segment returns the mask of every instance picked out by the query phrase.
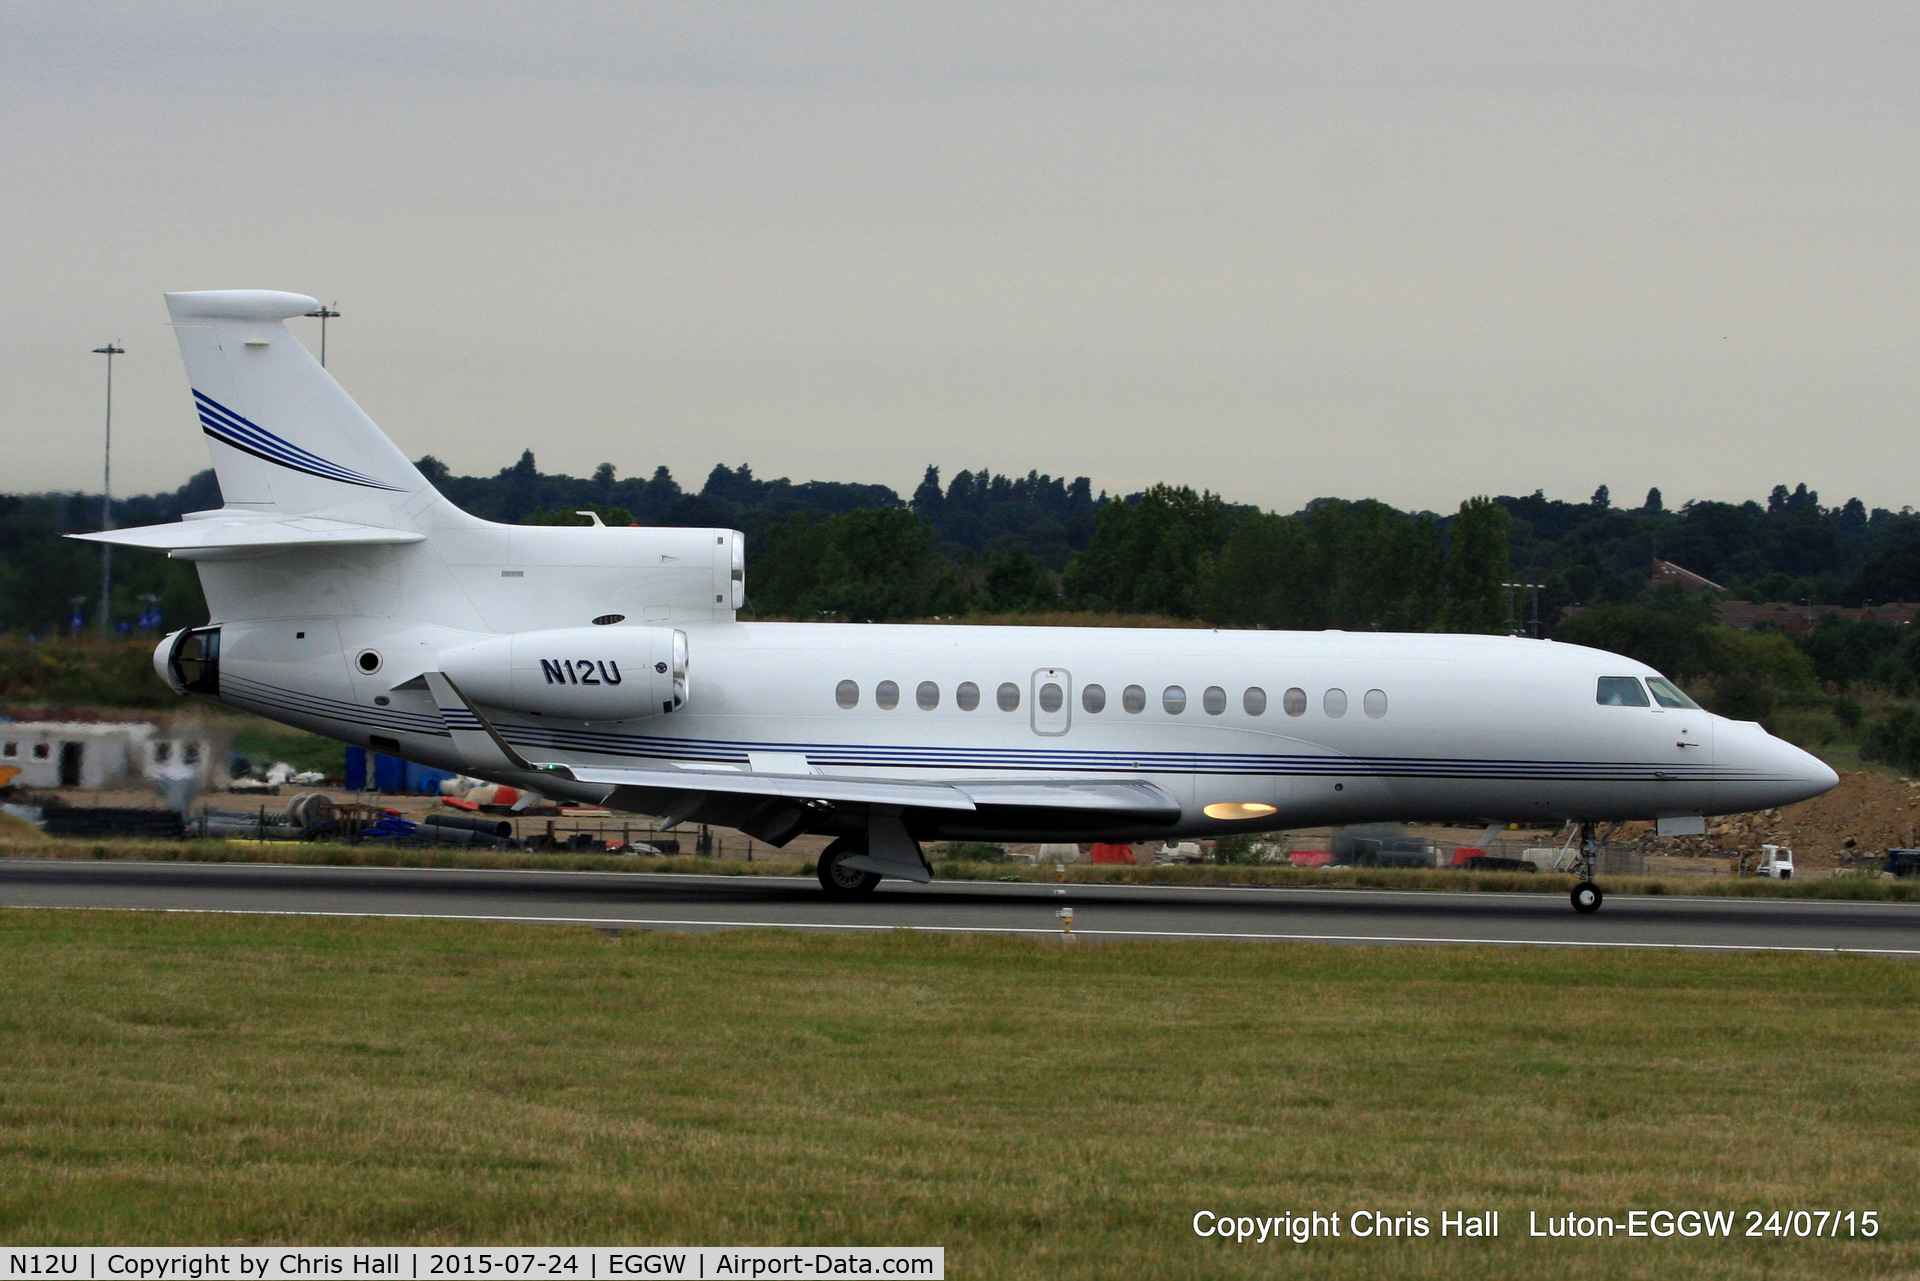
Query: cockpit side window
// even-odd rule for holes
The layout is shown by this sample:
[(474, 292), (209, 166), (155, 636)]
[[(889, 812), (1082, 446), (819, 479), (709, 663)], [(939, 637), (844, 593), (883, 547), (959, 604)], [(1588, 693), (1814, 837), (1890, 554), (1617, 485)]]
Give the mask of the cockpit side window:
[(1649, 700), (1638, 679), (1633, 677), (1603, 677), (1598, 678), (1597, 701), (1602, 706), (1623, 706), (1646, 707), (1650, 706)]
[(1699, 710), (1698, 705), (1675, 685), (1663, 677), (1648, 677), (1645, 682), (1651, 691), (1656, 702), (1663, 708)]

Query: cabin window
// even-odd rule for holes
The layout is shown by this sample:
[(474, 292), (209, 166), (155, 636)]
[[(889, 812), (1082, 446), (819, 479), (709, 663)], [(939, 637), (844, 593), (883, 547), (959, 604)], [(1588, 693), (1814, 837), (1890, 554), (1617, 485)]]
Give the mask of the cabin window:
[(1646, 683), (1656, 701), (1662, 708), (1699, 710), (1698, 705), (1676, 686), (1671, 682), (1661, 677), (1648, 677)]
[(1166, 687), (1163, 691), (1162, 700), (1163, 709), (1169, 714), (1176, 715), (1183, 713), (1187, 700), (1186, 694), (1183, 687), (1175, 685)]
[(916, 689), (916, 703), (921, 710), (928, 711), (934, 710), (938, 706), (940, 699), (940, 690), (936, 683), (929, 681), (924, 681), (919, 683)]
[(1091, 684), (1083, 687), (1082, 696), (1083, 709), (1090, 714), (1096, 714), (1102, 712), (1106, 704), (1106, 694), (1103, 686), (1096, 684)]
[(860, 694), (858, 682), (848, 679), (839, 682), (836, 688), (835, 697), (838, 706), (843, 709), (851, 709), (858, 705)]
[(1050, 714), (1059, 712), (1064, 702), (1064, 693), (1060, 684), (1049, 682), (1042, 685), (1038, 693), (1038, 701), (1041, 712)]
[(1323, 698), (1323, 710), (1329, 718), (1340, 718), (1345, 715), (1348, 707), (1348, 697), (1343, 689), (1328, 689)]
[(1267, 695), (1263, 688), (1257, 687), (1250, 687), (1243, 694), (1243, 708), (1247, 715), (1256, 717), (1263, 715), (1267, 707)]
[(1130, 685), (1123, 690), (1122, 704), (1125, 711), (1130, 714), (1136, 714), (1141, 713), (1146, 705), (1146, 693), (1143, 687), (1136, 685)]
[(956, 688), (955, 695), (957, 705), (961, 710), (971, 712), (979, 706), (980, 693), (978, 685), (970, 681), (960, 683)]
[(1604, 706), (1622, 706), (1645, 707), (1650, 705), (1648, 697), (1637, 678), (1629, 677), (1599, 677), (1597, 688), (1597, 703)]
[(1363, 709), (1367, 717), (1377, 719), (1384, 717), (1388, 709), (1388, 700), (1383, 690), (1373, 689), (1366, 692), (1363, 698)]
[(1012, 712), (1017, 710), (1020, 704), (1020, 690), (1017, 685), (1007, 682), (1000, 685), (997, 690), (996, 697), (997, 706), (1004, 712)]
[(1205, 712), (1210, 715), (1219, 715), (1223, 713), (1226, 707), (1227, 701), (1225, 690), (1221, 687), (1209, 687), (1203, 692), (1202, 705)]
[(899, 687), (894, 681), (886, 680), (878, 683), (875, 690), (876, 705), (883, 710), (891, 710), (898, 706), (899, 698)]

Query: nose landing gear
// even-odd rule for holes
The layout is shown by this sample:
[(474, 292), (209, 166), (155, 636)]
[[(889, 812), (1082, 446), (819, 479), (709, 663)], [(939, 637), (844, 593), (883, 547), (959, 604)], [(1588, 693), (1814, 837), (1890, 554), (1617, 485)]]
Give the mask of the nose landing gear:
[[(1603, 893), (1594, 881), (1597, 865), (1597, 857), (1606, 836), (1597, 831), (1597, 824), (1589, 821), (1581, 821), (1579, 850), (1570, 869), (1578, 880), (1570, 895), (1572, 907), (1579, 913), (1590, 914), (1597, 912), (1602, 905)], [(1615, 825), (1609, 825), (1607, 834), (1611, 833)]]

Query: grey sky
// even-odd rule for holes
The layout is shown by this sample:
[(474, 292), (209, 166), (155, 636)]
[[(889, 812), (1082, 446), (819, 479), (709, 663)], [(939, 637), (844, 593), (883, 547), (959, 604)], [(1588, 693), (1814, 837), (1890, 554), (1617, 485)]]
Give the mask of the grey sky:
[(116, 388), (116, 491), (170, 487), (207, 464), (159, 294), (168, 289), (279, 287), (339, 301), (329, 367), (407, 452), (487, 474), (532, 446), (545, 470), (671, 468), (695, 486), (714, 462), (751, 461), (759, 474), (915, 485), (925, 464), (1088, 475), (1115, 492), (1169, 479), (1286, 510), (1323, 493), (1446, 509), (1475, 491), (1642, 496), (1742, 498), (1805, 479), (1829, 502), (1920, 503), (1912, 450), (1920, 288), (1920, 11), (1909, 5), (1186, 5), (326, 5), (16, 4), (0, 10), (0, 236), (10, 304), (0, 322), (8, 490), (98, 486), (101, 341), (124, 341)]

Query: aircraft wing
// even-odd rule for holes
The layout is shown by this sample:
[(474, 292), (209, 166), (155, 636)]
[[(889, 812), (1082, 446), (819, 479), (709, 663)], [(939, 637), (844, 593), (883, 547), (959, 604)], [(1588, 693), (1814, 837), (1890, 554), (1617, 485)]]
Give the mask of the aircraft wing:
[(627, 793), (694, 794), (748, 798), (753, 797), (968, 811), (977, 808), (973, 799), (956, 787), (938, 783), (812, 775), (778, 775), (696, 769), (666, 768), (647, 769), (569, 765), (558, 767), (577, 781), (608, 785)]
[(821, 773), (782, 774), (678, 768), (635, 768), (568, 765), (559, 767), (578, 781), (607, 785), (629, 792), (628, 800), (647, 799), (630, 793), (695, 793), (734, 797), (752, 797), (964, 811), (1001, 807), (1106, 815), (1144, 822), (1175, 821), (1182, 811), (1178, 802), (1154, 783), (1128, 779), (968, 779), (936, 781), (845, 776)]
[(821, 771), (800, 753), (749, 753), (746, 769), (669, 762), (645, 768), (529, 761), (492, 723), (445, 672), (423, 672), (458, 752), (471, 769), (548, 775), (607, 789), (601, 802), (624, 810), (660, 816), (668, 829), (690, 820), (733, 826), (778, 847), (838, 809), (867, 824), (877, 871), (924, 881), (929, 873), (901, 818), (908, 811), (938, 811), (965, 829), (970, 815), (1040, 829), (1174, 824), (1182, 815), (1180, 802), (1158, 786), (1145, 780), (1081, 778), (1055, 779), (1003, 778), (940, 780), (841, 775)]

